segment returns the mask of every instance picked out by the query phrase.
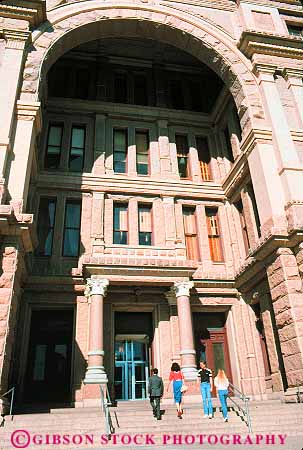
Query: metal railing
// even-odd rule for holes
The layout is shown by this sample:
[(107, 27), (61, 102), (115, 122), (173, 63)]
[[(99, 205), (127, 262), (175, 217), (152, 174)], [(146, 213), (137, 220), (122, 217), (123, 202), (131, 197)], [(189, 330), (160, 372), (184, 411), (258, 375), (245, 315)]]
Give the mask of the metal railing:
[[(233, 403), (240, 413), (240, 415), (242, 419), (246, 424), (248, 428), (249, 433), (252, 433), (252, 428), (251, 419), (250, 415), (248, 401), (249, 403), (250, 398), (244, 395), (240, 390), (230, 383), (229, 387), (233, 394), (233, 397), (229, 394), (228, 396), (229, 400)], [(243, 404), (239, 404), (237, 400), (239, 400), (243, 402)]]
[(115, 432), (115, 428), (113, 426), (109, 408), (112, 404), (109, 393), (108, 386), (106, 385), (100, 385), (101, 401), (101, 407), (104, 412), (105, 420), (105, 429), (107, 436), (109, 440), (111, 439), (111, 435)]
[[(10, 417), (11, 415), (11, 420), (13, 420), (13, 408), (15, 392), (15, 387), (10, 388), (8, 391), (3, 394), (0, 395), (0, 398), (3, 399), (11, 393), (10, 405), (9, 412)], [(3, 414), (2, 420), (0, 425), (1, 427), (4, 426), (5, 418), (4, 419), (5, 414)]]

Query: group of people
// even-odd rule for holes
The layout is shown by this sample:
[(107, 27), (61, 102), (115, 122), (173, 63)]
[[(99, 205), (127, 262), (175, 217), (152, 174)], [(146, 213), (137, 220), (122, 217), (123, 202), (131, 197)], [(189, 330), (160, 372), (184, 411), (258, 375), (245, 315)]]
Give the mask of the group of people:
[[(222, 409), (223, 418), (226, 423), (228, 420), (227, 401), (229, 381), (223, 369), (219, 369), (217, 376), (213, 379), (211, 370), (206, 365), (206, 361), (201, 361), (197, 376), (197, 382), (199, 383), (203, 402), (204, 417), (211, 419), (213, 416), (213, 409), (211, 393), (213, 389), (213, 385), (215, 385)], [(186, 389), (184, 382), (184, 377), (181, 371), (180, 365), (176, 362), (172, 364), (167, 389), (167, 393), (172, 382), (174, 399), (177, 409), (177, 417), (181, 419), (183, 414), (182, 397)], [(150, 401), (153, 411), (154, 417), (161, 421), (160, 400), (164, 392), (164, 386), (162, 378), (158, 374), (158, 369), (154, 368), (153, 370), (153, 374), (149, 379), (149, 391)]]

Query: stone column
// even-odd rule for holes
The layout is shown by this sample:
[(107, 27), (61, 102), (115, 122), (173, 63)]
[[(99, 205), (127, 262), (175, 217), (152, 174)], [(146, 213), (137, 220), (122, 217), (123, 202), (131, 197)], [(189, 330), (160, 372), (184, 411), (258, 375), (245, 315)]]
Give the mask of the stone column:
[(89, 330), (89, 340), (88, 363), (84, 381), (85, 384), (103, 384), (108, 382), (107, 376), (103, 364), (104, 351), (103, 348), (103, 303), (109, 281), (107, 279), (91, 278), (88, 279), (85, 294), (86, 296), (90, 297), (90, 307)]
[(180, 344), (181, 366), (183, 372), (186, 380), (195, 380), (197, 376), (196, 362), (194, 344), (193, 329), (190, 302), (190, 290), (194, 285), (194, 283), (190, 281), (185, 282), (176, 282), (174, 285), (173, 290), (177, 299), (177, 307), (179, 323)]
[(13, 123), (16, 100), (18, 97), (19, 92), (20, 74), (25, 53), (25, 48), (30, 36), (30, 31), (10, 30), (6, 30), (4, 30), (5, 46), (4, 55), (0, 71), (0, 115), (1, 119), (0, 132), (0, 182), (3, 186), (0, 192), (0, 197), (1, 203), (4, 192), (4, 179), (2, 182), (5, 172), (6, 160), (10, 145), (11, 132)]
[[(279, 248), (276, 253), (275, 258), (267, 268), (267, 275), (273, 304), (273, 308), (275, 316), (283, 358), (287, 381), (289, 388), (294, 388), (298, 385), (303, 385), (303, 298), (302, 281), (300, 276), (296, 259), (291, 249), (287, 248)], [(293, 394), (290, 389), (288, 393)]]
[(174, 177), (173, 174), (172, 163), (171, 159), (170, 148), (168, 128), (168, 124), (167, 120), (158, 120), (157, 124), (158, 126), (158, 140), (159, 144), (160, 166), (160, 170), (162, 178), (176, 178), (176, 174)]
[(288, 88), (293, 96), (294, 100), (297, 110), (302, 126), (303, 126), (303, 69), (286, 68), (283, 72), (284, 77), (287, 83)]
[(290, 202), (294, 200), (298, 201), (303, 201), (303, 194), (302, 190), (303, 178), (302, 172), (298, 169), (301, 165), (287, 122), (286, 116), (275, 81), (274, 75), (277, 67), (272, 65), (258, 64), (254, 64), (254, 72), (257, 76), (263, 97), (267, 114), (271, 122), (273, 133), (273, 139), (278, 166), (278, 172), (283, 186), (286, 203)]

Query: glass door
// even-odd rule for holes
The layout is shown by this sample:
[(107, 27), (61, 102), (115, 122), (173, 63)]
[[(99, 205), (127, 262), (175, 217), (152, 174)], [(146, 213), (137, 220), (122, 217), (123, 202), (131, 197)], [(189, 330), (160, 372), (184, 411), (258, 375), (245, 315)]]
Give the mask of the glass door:
[(143, 399), (147, 398), (148, 366), (148, 361), (147, 344), (144, 342), (133, 340), (127, 340), (123, 341), (115, 341), (115, 393), (116, 399), (128, 400)]

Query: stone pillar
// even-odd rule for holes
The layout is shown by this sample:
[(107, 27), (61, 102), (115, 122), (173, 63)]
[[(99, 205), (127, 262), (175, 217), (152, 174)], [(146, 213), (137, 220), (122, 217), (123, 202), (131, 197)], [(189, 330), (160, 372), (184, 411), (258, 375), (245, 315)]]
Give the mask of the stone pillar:
[(165, 222), (166, 244), (167, 247), (173, 247), (174, 249), (176, 242), (176, 223), (175, 219), (174, 198), (172, 197), (163, 197), (163, 205)]
[(283, 72), (284, 77), (287, 83), (288, 88), (292, 95), (297, 109), (298, 114), (300, 118), (301, 126), (303, 126), (303, 69), (286, 68)]
[(176, 282), (174, 285), (173, 290), (177, 299), (177, 307), (179, 323), (180, 344), (181, 366), (183, 372), (186, 380), (195, 380), (197, 376), (196, 361), (195, 355), (196, 355), (194, 344), (193, 329), (190, 302), (190, 290), (194, 285), (194, 283), (190, 281), (185, 282)]
[(284, 363), (287, 381), (289, 388), (294, 388), (298, 385), (303, 385), (303, 298), (302, 281), (300, 276), (296, 259), (291, 249), (287, 248), (279, 248), (276, 253), (275, 258), (271, 264), (267, 266), (267, 275), (273, 304), (273, 308), (275, 316)]
[(89, 331), (89, 340), (88, 363), (84, 381), (85, 384), (103, 384), (108, 382), (107, 376), (103, 364), (104, 351), (103, 348), (103, 303), (109, 281), (106, 279), (92, 278), (88, 279), (85, 294), (86, 296), (90, 297), (90, 308)]
[(105, 175), (105, 152), (106, 146), (105, 142), (106, 130), (106, 116), (101, 114), (96, 114), (95, 121), (95, 136), (94, 147), (93, 170), (93, 174), (98, 175)]
[(15, 205), (19, 205), (19, 211), (25, 210), (26, 208), (27, 197), (31, 172), (32, 161), (36, 142), (36, 135), (41, 131), (40, 110), (40, 102), (25, 103), (18, 100), (17, 105), (17, 120), (11, 167), (8, 182), (8, 188), (11, 199), (11, 203)]
[(0, 115), (1, 119), (0, 134), (0, 182), (2, 186), (0, 193), (0, 204), (3, 200), (4, 188), (4, 182), (3, 178), (5, 173), (6, 160), (10, 145), (10, 140), (15, 108), (16, 100), (18, 97), (19, 91), (20, 73), (22, 68), (26, 45), (30, 35), (30, 31), (12, 30), (4, 30), (5, 44), (5, 48), (4, 55), (0, 71)]
[(160, 162), (160, 167), (161, 175), (163, 179), (168, 178), (172, 178), (172, 177), (176, 178), (177, 175), (173, 176), (172, 169), (172, 164), (170, 151), (170, 147), (168, 131), (168, 124), (167, 120), (158, 120), (158, 135)]
[(273, 131), (273, 140), (276, 151), (276, 157), (278, 165), (278, 172), (283, 186), (286, 203), (290, 202), (294, 200), (299, 201), (303, 200), (303, 194), (302, 190), (303, 178), (302, 171), (298, 170), (301, 166), (299, 159), (287, 122), (285, 113), (275, 81), (274, 75), (277, 68), (276, 66), (261, 64), (254, 64), (254, 73), (258, 76), (258, 80), (263, 96), (266, 111), (271, 123)]
[(104, 238), (104, 210), (105, 196), (104, 192), (93, 192), (93, 203), (91, 219), (91, 237), (93, 240), (92, 248), (94, 254), (99, 253), (103, 253), (105, 245)]

